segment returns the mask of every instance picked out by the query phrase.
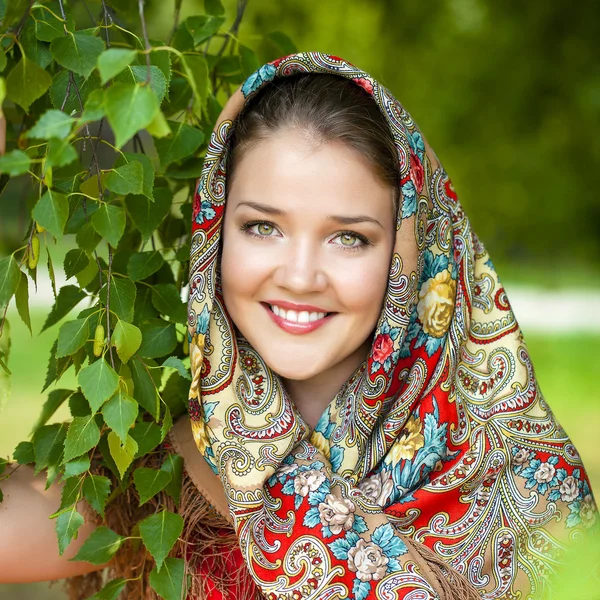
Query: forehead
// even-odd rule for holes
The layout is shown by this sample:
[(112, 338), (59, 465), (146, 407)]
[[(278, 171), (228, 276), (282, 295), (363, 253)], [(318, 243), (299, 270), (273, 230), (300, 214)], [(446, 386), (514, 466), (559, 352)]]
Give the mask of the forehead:
[(381, 214), (393, 212), (393, 190), (379, 178), (367, 160), (360, 155), (358, 151), (339, 141), (319, 142), (304, 133), (294, 129), (285, 129), (253, 143), (242, 151), (237, 159), (234, 176), (228, 188), (228, 208), (247, 200), (269, 202), (285, 210), (319, 213), (353, 209)]

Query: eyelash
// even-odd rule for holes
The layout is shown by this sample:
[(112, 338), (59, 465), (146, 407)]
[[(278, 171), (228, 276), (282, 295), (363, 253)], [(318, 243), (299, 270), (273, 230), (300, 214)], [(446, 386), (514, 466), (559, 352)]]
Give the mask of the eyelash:
[[(352, 246), (345, 246), (342, 244), (337, 244), (346, 250), (355, 251), (363, 249), (366, 246), (371, 245), (371, 242), (364, 236), (351, 230), (345, 230), (337, 233), (337, 237), (348, 234), (355, 237), (362, 242), (360, 245)], [(276, 226), (272, 222), (266, 221), (251, 221), (241, 225), (240, 229), (249, 235), (261, 240), (265, 239), (273, 236), (267, 235), (261, 235), (253, 232), (249, 229), (257, 225), (267, 225), (276, 230)]]

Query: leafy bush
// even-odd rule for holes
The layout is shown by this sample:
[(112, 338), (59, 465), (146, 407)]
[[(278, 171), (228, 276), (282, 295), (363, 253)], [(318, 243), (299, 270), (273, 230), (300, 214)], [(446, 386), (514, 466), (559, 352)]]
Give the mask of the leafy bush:
[[(4, 104), (0, 122), (6, 125), (6, 153), (0, 157), (0, 186), (35, 192), (28, 208), (30, 220), (23, 243), (0, 262), (0, 387), (9, 375), (10, 337), (6, 311), (13, 296), (20, 316), (31, 331), (28, 297), (29, 278), (35, 282), (40, 260), (46, 262), (56, 298), (41, 330), (60, 324), (51, 352), (43, 391), (58, 380), (73, 365), (80, 387), (50, 391), (29, 440), (18, 444), (13, 459), (47, 472), (48, 485), (62, 479), (65, 483), (61, 506), (54, 515), (61, 555), (85, 522), (76, 505), (83, 497), (102, 518), (108, 501), (133, 484), (142, 504), (164, 489), (178, 501), (182, 468), (174, 468), (172, 456), (160, 469), (132, 468), (133, 461), (151, 452), (165, 438), (175, 418), (185, 412), (190, 379), (186, 304), (181, 298), (187, 284), (193, 195), (210, 133), (223, 104), (236, 86), (259, 66), (254, 52), (238, 42), (235, 35), (248, 0), (239, 0), (232, 28), (224, 29), (226, 14), (219, 0), (205, 0), (205, 12), (180, 21), (181, 0), (176, 3), (172, 36), (168, 41), (148, 39), (143, 1), (102, 0), (92, 27), (89, 13), (78, 13), (63, 0), (0, 2), (2, 50), (0, 54), (0, 104)], [(183, 528), (180, 515), (163, 510), (139, 523), (139, 537), (157, 563), (149, 579), (154, 589), (166, 599), (178, 598), (184, 585), (183, 559), (167, 557)], [(109, 560), (126, 539), (103, 525), (84, 544), (77, 557), (99, 565)], [(62, 264), (68, 284), (57, 290), (50, 246), (57, 241), (71, 245)], [(90, 456), (99, 457), (120, 483), (114, 490), (108, 476), (91, 474)], [(54, 412), (67, 401), (73, 418), (70, 422), (47, 424)], [(107, 584), (103, 597), (115, 597), (126, 583), (118, 579)], [(59, 324), (83, 300), (89, 305), (75, 317)]]

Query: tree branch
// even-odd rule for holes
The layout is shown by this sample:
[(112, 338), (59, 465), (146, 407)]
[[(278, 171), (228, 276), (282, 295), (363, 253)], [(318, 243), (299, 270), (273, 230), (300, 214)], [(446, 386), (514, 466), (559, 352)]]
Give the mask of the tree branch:
[(15, 32), (15, 37), (17, 40), (22, 30), (33, 5), (35, 2), (35, 0), (30, 0), (29, 4), (24, 14), (19, 22), (19, 23)]
[(246, 8), (249, 0), (238, 0), (236, 17), (229, 31), (229, 33), (226, 37), (222, 46), (216, 56), (222, 56), (230, 40), (233, 36), (237, 36), (237, 33)]
[(146, 24), (144, 14), (144, 0), (138, 0), (138, 5), (144, 40), (146, 52), (145, 54), (146, 58), (147, 72), (147, 83), (150, 83), (151, 79), (151, 64), (149, 51), (151, 50), (151, 46), (149, 42)]
[(106, 308), (106, 321), (107, 325), (106, 329), (107, 333), (107, 344), (111, 362), (111, 367), (115, 368), (112, 347), (110, 343), (111, 339), (110, 316), (110, 289), (113, 255), (111, 246), (108, 243), (108, 264), (107, 285)]
[(181, 10), (182, 0), (176, 0), (175, 6), (174, 17), (174, 23), (172, 31), (168, 41), (168, 45), (170, 46), (174, 37), (179, 24)]

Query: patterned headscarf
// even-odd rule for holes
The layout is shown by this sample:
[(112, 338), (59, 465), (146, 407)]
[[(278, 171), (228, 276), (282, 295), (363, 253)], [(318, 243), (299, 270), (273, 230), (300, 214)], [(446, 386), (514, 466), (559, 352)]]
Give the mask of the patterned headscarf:
[[(520, 329), (490, 258), (472, 228), (443, 167), (406, 110), (383, 85), (343, 59), (319, 53), (299, 53), (268, 63), (248, 78), (227, 103), (213, 132), (195, 198), (193, 213), (188, 324), (192, 374), (189, 407), (197, 447), (223, 483), (246, 565), (268, 598), (397, 598), (421, 589), (420, 598), (437, 597), (427, 578), (410, 560), (406, 538), (425, 544), (489, 598), (526, 598), (543, 592), (566, 542), (594, 524), (598, 513), (580, 457), (541, 395)], [(232, 325), (221, 297), (218, 269), (219, 248), (226, 198), (226, 168), (231, 129), (244, 103), (273, 80), (299, 73), (326, 73), (348, 78), (369, 93), (386, 119), (396, 145), (400, 174), (396, 236), (386, 294), (369, 355), (333, 399), (313, 431), (304, 423), (278, 378)]]

